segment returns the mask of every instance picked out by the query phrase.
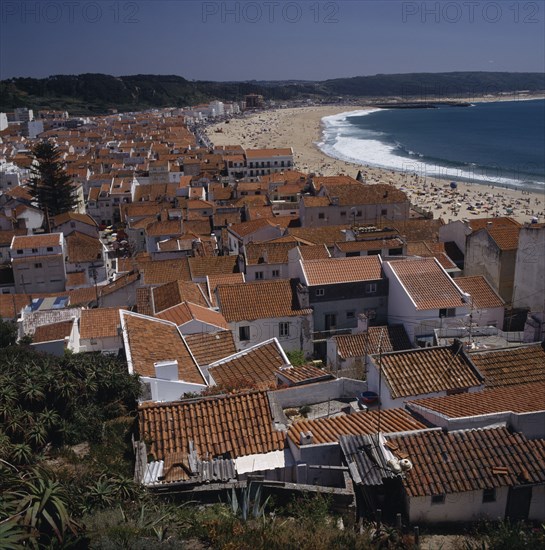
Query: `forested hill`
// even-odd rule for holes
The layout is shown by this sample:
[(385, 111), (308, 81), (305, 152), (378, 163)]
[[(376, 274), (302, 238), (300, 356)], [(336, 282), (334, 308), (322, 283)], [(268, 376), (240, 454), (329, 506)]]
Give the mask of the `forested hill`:
[(450, 73), (417, 73), (367, 76), (335, 79), (318, 82), (304, 81), (255, 81), (233, 82), (192, 81), (174, 75), (139, 75), (116, 77), (102, 74), (56, 75), (41, 79), (29, 78), (16, 78), (0, 81), (0, 112), (23, 106), (36, 109), (62, 109), (74, 113), (101, 113), (112, 107), (121, 110), (139, 110), (153, 107), (186, 106), (217, 99), (226, 101), (243, 99), (245, 94), (254, 93), (262, 94), (266, 99), (285, 101), (308, 98), (320, 101), (334, 101), (340, 97), (375, 98), (395, 97), (410, 100), (416, 98), (426, 99), (437, 98), (478, 98), (486, 95), (517, 91), (541, 92), (545, 90), (545, 75), (540, 73), (474, 72), (454, 72)]

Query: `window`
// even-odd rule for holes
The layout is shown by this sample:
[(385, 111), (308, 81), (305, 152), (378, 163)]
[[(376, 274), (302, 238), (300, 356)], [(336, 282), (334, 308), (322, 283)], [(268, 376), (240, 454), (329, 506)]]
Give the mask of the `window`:
[(32, 253), (37, 253), (38, 251), (38, 249), (37, 248), (33, 248), (31, 249)]
[(446, 308), (444, 309), (440, 309), (439, 312), (439, 317), (455, 317), (456, 312), (455, 308)]
[(318, 296), (324, 296), (325, 294), (325, 290), (322, 288), (318, 288), (317, 290), (316, 288), (315, 295)]
[(248, 326), (243, 326), (239, 327), (239, 340), (242, 341), (246, 341), (250, 340), (250, 327)]
[(42, 268), (42, 263), (35, 263), (34, 266), (34, 268), (38, 269)]
[(346, 318), (349, 319), (354, 319), (355, 317), (355, 311), (351, 310), (353, 311), (347, 311), (346, 314)]
[(53, 251), (53, 247), (47, 247), (47, 251), (50, 252), (52, 252)]
[(483, 491), (482, 502), (485, 503), (495, 502), (496, 500), (496, 491), (495, 487), (490, 489), (484, 489)]
[(346, 211), (341, 211), (340, 214), (341, 217), (345, 217), (346, 215)]
[(387, 214), (387, 209), (381, 209), (381, 216), (386, 216)]
[(377, 284), (375, 283), (370, 283), (365, 285), (365, 292), (370, 294), (378, 292), (377, 291)]
[(274, 278), (280, 277), (280, 271), (276, 269), (272, 270), (272, 277), (276, 277)]
[(322, 212), (321, 211), (318, 215), (318, 219), (325, 219), (325, 214)]
[(264, 275), (262, 271), (257, 271), (259, 272), (255, 272), (255, 279), (258, 280), (262, 280)]
[(445, 494), (440, 494), (438, 495), (432, 495), (431, 500), (431, 504), (444, 504), (445, 502)]
[(23, 254), (23, 250), (19, 249), (17, 250), (17, 254)]
[(281, 338), (285, 338), (289, 337), (289, 327), (290, 323), (288, 322), (280, 322), (279, 325), (279, 335)]

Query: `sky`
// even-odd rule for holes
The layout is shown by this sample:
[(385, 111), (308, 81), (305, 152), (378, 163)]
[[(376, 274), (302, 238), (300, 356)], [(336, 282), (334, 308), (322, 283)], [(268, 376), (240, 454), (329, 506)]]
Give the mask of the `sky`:
[(108, 0), (0, 0), (0, 79), (15, 77), (44, 77), (57, 74), (102, 73), (118, 76), (136, 74), (173, 74), (196, 80), (323, 80), (331, 78), (394, 73), (464, 71), (545, 71), (545, 0), (526, 1), (509, 0), (413, 1), (382, 0), (378, 1), (354, 0), (323, 1), (311, 0), (203, 1), (169, 0), (142, 1)]

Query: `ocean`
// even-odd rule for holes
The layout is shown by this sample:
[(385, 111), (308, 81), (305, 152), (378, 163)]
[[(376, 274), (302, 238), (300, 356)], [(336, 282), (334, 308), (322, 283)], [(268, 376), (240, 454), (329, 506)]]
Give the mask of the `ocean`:
[(545, 99), (533, 100), (477, 103), (467, 107), (451, 106), (423, 109), (376, 109), (339, 114), (323, 118), (323, 136), (318, 145), (323, 152), (338, 159), (412, 173), (425, 177), (437, 177), (537, 191), (545, 191)]

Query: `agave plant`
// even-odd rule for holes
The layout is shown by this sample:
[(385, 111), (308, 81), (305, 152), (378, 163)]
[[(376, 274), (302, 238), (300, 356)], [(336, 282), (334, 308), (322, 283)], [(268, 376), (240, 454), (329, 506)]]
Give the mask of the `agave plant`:
[(232, 488), (231, 495), (228, 495), (228, 500), (232, 511), (234, 515), (240, 515), (244, 522), (248, 519), (249, 513), (254, 518), (259, 518), (263, 516), (270, 497), (267, 497), (262, 505), (261, 503), (262, 493), (262, 484), (250, 481), (244, 489), (242, 490), (239, 501), (234, 487)]
[(50, 477), (44, 470), (32, 469), (29, 474), (22, 481), (22, 494), (18, 507), (17, 514), (20, 518), (20, 524), (24, 526), (30, 530), (30, 535), (36, 539), (47, 540), (55, 539), (62, 544), (69, 533), (77, 534), (78, 524), (71, 518), (67, 510), (67, 496), (61, 484)]

